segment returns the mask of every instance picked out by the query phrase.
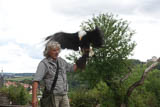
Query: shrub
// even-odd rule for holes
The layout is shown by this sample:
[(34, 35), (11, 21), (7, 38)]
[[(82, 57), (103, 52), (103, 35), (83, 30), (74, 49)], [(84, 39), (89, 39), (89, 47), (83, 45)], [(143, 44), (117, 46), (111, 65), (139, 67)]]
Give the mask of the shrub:
[(20, 85), (16, 86), (11, 85), (11, 87), (10, 85), (7, 89), (7, 87), (3, 87), (0, 91), (6, 94), (7, 96), (8, 94), (8, 98), (10, 99), (11, 102), (12, 100), (12, 104), (23, 105), (24, 105), (28, 104), (30, 100), (30, 96), (28, 92), (24, 87)]
[(101, 81), (95, 86), (95, 88), (88, 90), (90, 89), (78, 89), (69, 93), (69, 96), (71, 100), (70, 105), (71, 103), (71, 107), (96, 107), (97, 104), (100, 104), (101, 106), (102, 107), (110, 106), (111, 107), (115, 107), (115, 102), (112, 97), (113, 97), (113, 93), (112, 92), (106, 84), (105, 82)]
[(95, 93), (91, 92), (86, 89), (79, 89), (75, 91), (70, 93), (70, 95), (71, 103), (70, 101), (71, 107), (94, 107), (94, 104), (95, 106), (98, 102), (97, 95), (96, 91)]

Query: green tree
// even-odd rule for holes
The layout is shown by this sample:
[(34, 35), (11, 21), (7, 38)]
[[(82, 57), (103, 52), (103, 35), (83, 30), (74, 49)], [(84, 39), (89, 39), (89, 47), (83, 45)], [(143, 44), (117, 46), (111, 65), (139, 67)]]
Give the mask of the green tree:
[(19, 99), (19, 103), (22, 105), (24, 105), (28, 103), (29, 99), (29, 94), (26, 89), (22, 86), (20, 90), (19, 97), (18, 95)]
[(90, 83), (91, 86), (95, 86), (96, 82), (102, 80), (104, 81), (110, 86), (113, 81), (114, 80), (121, 75), (126, 71), (126, 62), (129, 56), (133, 50), (135, 46), (135, 42), (130, 40), (132, 39), (131, 38), (135, 32), (129, 28), (129, 25), (127, 21), (123, 21), (122, 19), (116, 19), (116, 17), (114, 15), (110, 14), (101, 14), (98, 16), (94, 16), (92, 19), (82, 23), (81, 28), (87, 30), (91, 30), (95, 28), (95, 26), (98, 26), (102, 31), (104, 35), (104, 43), (103, 48), (99, 49), (94, 49), (94, 57), (92, 57), (88, 64), (85, 80), (87, 79)]
[[(132, 52), (135, 46), (136, 45), (134, 41), (131, 41), (132, 36), (135, 34), (135, 31), (130, 29), (128, 22), (121, 19), (120, 19), (112, 14), (101, 14), (97, 16), (95, 16), (91, 19), (82, 23), (81, 25), (82, 29), (87, 30), (91, 30), (95, 28), (95, 26), (98, 26), (102, 31), (104, 35), (104, 43), (103, 48), (97, 49), (93, 49), (94, 53), (94, 56), (90, 59), (86, 68), (86, 72), (83, 72), (81, 78), (82, 76), (82, 80), (87, 81), (88, 81), (89, 87), (89, 88), (93, 88), (98, 82), (103, 81), (111, 88), (115, 95), (115, 100), (121, 102), (121, 99), (119, 99), (122, 93), (118, 93), (120, 92), (117, 90), (121, 90), (119, 82), (122, 76), (127, 73), (128, 69), (127, 67), (128, 56), (133, 54), (130, 52)], [(117, 104), (120, 102), (116, 102)]]

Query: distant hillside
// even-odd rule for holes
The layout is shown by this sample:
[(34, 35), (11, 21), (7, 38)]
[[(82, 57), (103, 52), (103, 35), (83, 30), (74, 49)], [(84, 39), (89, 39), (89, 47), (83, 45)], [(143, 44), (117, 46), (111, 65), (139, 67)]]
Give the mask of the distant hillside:
[(15, 76), (33, 76), (35, 74), (33, 73), (15, 73)]
[(22, 76), (16, 77), (17, 76), (10, 78), (5, 79), (8, 81), (18, 81), (16, 82), (23, 81), (31, 81), (33, 77), (31, 76)]
[[(33, 73), (3, 73), (4, 78), (5, 77), (9, 77), (22, 76), (33, 76), (35, 74)], [(1, 73), (1, 75), (2, 75), (2, 74)]]
[(34, 73), (3, 73), (4, 80), (6, 81), (19, 82), (27, 84), (32, 84), (32, 81)]

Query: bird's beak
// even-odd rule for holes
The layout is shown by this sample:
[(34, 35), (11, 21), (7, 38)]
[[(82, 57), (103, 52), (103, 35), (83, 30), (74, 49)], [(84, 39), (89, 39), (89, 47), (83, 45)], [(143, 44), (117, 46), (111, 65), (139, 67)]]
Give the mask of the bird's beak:
[(83, 35), (84, 37), (87, 33), (84, 31), (79, 31), (78, 34), (79, 39), (81, 42)]

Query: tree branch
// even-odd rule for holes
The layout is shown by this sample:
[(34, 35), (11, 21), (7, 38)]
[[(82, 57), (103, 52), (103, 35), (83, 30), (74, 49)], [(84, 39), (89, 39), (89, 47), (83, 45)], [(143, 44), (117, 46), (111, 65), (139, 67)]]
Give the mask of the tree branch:
[(127, 107), (128, 104), (128, 99), (132, 93), (135, 88), (143, 84), (145, 79), (147, 75), (153, 68), (157, 66), (160, 61), (160, 58), (158, 58), (155, 62), (146, 69), (145, 70), (143, 73), (143, 75), (142, 75), (140, 80), (136, 82), (128, 88), (128, 89), (125, 100), (126, 101), (124, 101)]
[(120, 83), (121, 83), (125, 80), (130, 76), (132, 72), (132, 68), (128, 67), (128, 68), (130, 72), (127, 73), (124, 77), (120, 79)]

